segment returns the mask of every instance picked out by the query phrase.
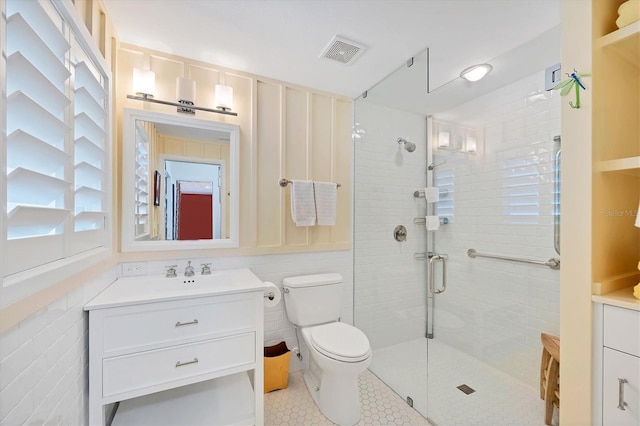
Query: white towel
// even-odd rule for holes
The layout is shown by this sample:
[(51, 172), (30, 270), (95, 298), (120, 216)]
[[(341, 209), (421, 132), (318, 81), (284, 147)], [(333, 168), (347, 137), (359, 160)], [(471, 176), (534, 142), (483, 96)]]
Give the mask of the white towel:
[(297, 227), (310, 226), (314, 226), (316, 222), (316, 212), (314, 198), (313, 181), (292, 180), (291, 183), (291, 216)]
[(314, 182), (314, 186), (316, 207), (317, 221), (318, 225), (334, 226), (336, 222), (337, 198), (337, 184), (332, 182)]

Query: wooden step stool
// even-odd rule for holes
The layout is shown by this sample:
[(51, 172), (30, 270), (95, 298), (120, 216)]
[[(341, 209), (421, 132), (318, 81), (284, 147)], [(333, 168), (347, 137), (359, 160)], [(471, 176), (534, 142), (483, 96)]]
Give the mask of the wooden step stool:
[(540, 398), (545, 401), (545, 424), (550, 426), (553, 413), (553, 409), (554, 405), (559, 410), (560, 406), (559, 393), (559, 379), (560, 341), (558, 337), (543, 333), (541, 333), (541, 339), (543, 346), (540, 373)]

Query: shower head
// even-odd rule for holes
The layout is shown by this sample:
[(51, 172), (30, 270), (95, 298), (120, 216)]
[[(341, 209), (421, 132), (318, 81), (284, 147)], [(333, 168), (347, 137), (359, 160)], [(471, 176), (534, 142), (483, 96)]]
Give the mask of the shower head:
[(416, 148), (416, 146), (414, 143), (410, 142), (403, 138), (398, 138), (397, 140), (398, 144), (404, 144), (404, 149), (408, 152), (414, 152)]

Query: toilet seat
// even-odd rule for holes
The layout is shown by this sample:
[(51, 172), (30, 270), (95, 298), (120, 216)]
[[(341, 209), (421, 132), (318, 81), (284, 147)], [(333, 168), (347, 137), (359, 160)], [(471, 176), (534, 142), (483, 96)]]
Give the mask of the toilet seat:
[(317, 351), (328, 357), (339, 361), (352, 363), (362, 361), (366, 359), (370, 356), (370, 344), (365, 334), (357, 328), (347, 324), (339, 322), (330, 323), (313, 327), (309, 330), (310, 342)]

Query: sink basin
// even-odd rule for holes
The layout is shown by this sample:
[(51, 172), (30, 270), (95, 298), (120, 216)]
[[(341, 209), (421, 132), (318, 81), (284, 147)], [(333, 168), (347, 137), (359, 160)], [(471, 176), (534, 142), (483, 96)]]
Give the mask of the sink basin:
[(153, 302), (164, 300), (172, 300), (261, 290), (264, 291), (266, 285), (249, 269), (214, 270), (211, 275), (197, 275), (190, 277), (179, 276), (167, 279), (164, 275), (155, 275), (128, 277), (121, 277), (85, 306), (86, 310)]

